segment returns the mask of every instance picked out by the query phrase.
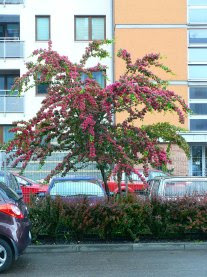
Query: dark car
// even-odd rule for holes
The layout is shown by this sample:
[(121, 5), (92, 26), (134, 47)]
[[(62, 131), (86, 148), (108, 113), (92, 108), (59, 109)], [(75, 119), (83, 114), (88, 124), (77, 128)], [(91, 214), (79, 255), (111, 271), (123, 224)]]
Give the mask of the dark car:
[(0, 182), (2, 182), (12, 189), (13, 190), (20, 196), (22, 196), (22, 191), (20, 185), (13, 174), (7, 171), (0, 171)]
[(28, 217), (28, 213), (27, 208), (23, 202), (21, 197), (18, 195), (10, 188), (4, 183), (0, 182), (0, 272), (7, 270), (11, 265), (13, 261), (17, 259), (20, 254), (21, 254), (31, 241), (30, 228), (30, 223)]
[(94, 177), (83, 176), (73, 177), (75, 176), (71, 176), (69, 177), (65, 177), (53, 178), (49, 186), (48, 193), (51, 197), (59, 196), (67, 199), (67, 201), (73, 202), (79, 200), (87, 198), (90, 203), (94, 203), (101, 200), (105, 199), (106, 195), (106, 194), (101, 181), (98, 179)]

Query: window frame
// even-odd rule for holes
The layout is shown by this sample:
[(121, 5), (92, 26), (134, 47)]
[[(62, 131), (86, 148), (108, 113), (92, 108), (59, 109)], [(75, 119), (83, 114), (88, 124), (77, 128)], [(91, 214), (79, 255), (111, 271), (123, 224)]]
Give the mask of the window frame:
[[(106, 69), (102, 70), (96, 71), (93, 72), (101, 72), (103, 77), (105, 75), (106, 77)], [(104, 83), (103, 90), (106, 86), (106, 78), (102, 77), (104, 78)], [(91, 78), (94, 80), (98, 83), (99, 83), (95, 78)], [(99, 85), (101, 86), (100, 83)]]
[[(188, 96), (189, 102), (189, 107), (191, 103), (192, 104), (207, 104), (207, 97), (206, 99), (202, 98), (198, 99), (192, 98), (190, 98), (190, 89), (194, 87), (195, 88), (206, 88), (207, 91), (207, 85), (202, 84), (202, 85), (195, 84), (193, 85), (189, 85), (189, 89), (188, 87), (189, 93), (188, 91), (189, 98)], [(196, 120), (203, 119), (207, 120), (207, 115), (196, 114), (192, 114), (190, 115), (189, 116), (189, 126), (190, 132), (206, 132), (202, 130), (195, 131), (191, 130), (191, 120), (198, 119)]]
[[(4, 40), (9, 38), (9, 39), (13, 40), (13, 38), (18, 38), (15, 40), (20, 40), (20, 22), (0, 22), (0, 24), (3, 28), (4, 37), (1, 37), (0, 40)], [(19, 36), (17, 37), (9, 37), (8, 34), (8, 26), (6, 26), (10, 24), (17, 24), (19, 28)]]
[[(79, 42), (83, 41), (85, 42), (89, 41), (93, 41), (92, 38), (92, 18), (103, 18), (104, 20), (104, 38), (103, 40), (107, 39), (106, 38), (106, 15), (74, 15), (74, 41), (79, 41)], [(76, 39), (76, 18), (88, 18), (88, 40), (85, 40), (81, 39), (82, 40)]]
[[(42, 97), (40, 96), (44, 97), (48, 94), (49, 84), (48, 82), (48, 84), (46, 83), (42, 84), (44, 83), (40, 84), (39, 84), (35, 86), (36, 94), (36, 96), (39, 96)], [(48, 85), (47, 92), (45, 93), (39, 93), (38, 90), (38, 86), (41, 85)]]
[[(48, 42), (51, 38), (51, 16), (49, 15), (35, 15), (35, 41), (38, 42)], [(38, 18), (48, 18), (49, 20), (49, 31), (48, 29), (49, 33), (49, 37), (48, 40), (39, 40), (37, 37), (37, 24)]]
[(13, 128), (17, 127), (15, 126), (17, 125), (9, 124), (4, 124), (0, 125), (0, 144), (8, 143), (4, 141), (5, 137), (4, 136), (4, 127), (6, 127), (10, 126), (10, 129)]

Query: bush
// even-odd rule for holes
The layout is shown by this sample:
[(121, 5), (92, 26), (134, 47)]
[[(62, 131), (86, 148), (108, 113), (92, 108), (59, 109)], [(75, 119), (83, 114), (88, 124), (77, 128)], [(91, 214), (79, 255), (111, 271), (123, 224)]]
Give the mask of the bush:
[(59, 198), (53, 200), (49, 197), (46, 198), (37, 203), (33, 202), (30, 207), (30, 217), (32, 224), (32, 236), (34, 241), (40, 240), (41, 238), (48, 239), (53, 242), (58, 241), (65, 242), (91, 240), (95, 239), (108, 241), (117, 240), (123, 240), (135, 241), (145, 239), (192, 239), (207, 238), (207, 198), (197, 202), (195, 198), (185, 198), (175, 201), (168, 201), (164, 202), (158, 199), (147, 200), (143, 200), (131, 197), (120, 199), (112, 199), (92, 205), (85, 199), (82, 201), (71, 203), (63, 201)]

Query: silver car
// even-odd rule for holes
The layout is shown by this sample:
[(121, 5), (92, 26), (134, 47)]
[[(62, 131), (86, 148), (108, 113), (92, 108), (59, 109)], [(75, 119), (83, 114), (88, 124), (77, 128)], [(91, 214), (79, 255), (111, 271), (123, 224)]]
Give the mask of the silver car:
[(187, 196), (187, 197), (198, 196), (200, 197), (207, 196), (207, 178), (205, 177), (184, 177), (173, 176), (169, 177), (157, 177), (151, 180), (150, 179), (149, 186), (150, 186), (149, 191), (149, 196), (150, 200), (153, 197), (158, 197), (164, 200), (167, 200), (181, 198)]

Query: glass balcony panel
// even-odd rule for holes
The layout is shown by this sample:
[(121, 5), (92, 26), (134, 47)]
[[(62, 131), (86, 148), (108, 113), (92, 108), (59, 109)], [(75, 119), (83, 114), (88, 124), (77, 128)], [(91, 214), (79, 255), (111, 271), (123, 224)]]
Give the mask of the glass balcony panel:
[(15, 93), (10, 95), (9, 92), (10, 91), (0, 91), (0, 113), (24, 113), (24, 97), (22, 96), (18, 96), (17, 93)]
[(24, 0), (0, 0), (0, 4), (24, 4)]
[(24, 43), (23, 41), (19, 41), (11, 40), (13, 41), (3, 40), (5, 41), (0, 41), (0, 58), (23, 58), (24, 56)]

